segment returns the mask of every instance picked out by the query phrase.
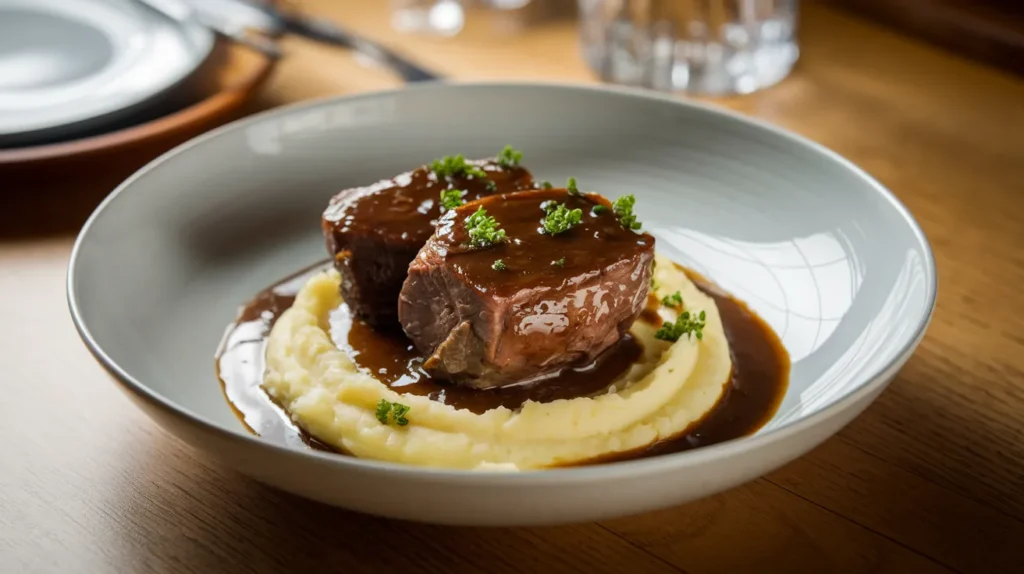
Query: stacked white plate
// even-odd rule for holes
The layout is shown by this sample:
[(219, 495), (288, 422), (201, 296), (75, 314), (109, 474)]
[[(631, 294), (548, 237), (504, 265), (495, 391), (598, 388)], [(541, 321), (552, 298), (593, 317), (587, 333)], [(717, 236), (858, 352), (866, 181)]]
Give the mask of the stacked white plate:
[(199, 68), (211, 53), (214, 43), (214, 33), (201, 25), (176, 22), (133, 0), (0, 0), (0, 147), (30, 144), (68, 139), (115, 124), (163, 102)]

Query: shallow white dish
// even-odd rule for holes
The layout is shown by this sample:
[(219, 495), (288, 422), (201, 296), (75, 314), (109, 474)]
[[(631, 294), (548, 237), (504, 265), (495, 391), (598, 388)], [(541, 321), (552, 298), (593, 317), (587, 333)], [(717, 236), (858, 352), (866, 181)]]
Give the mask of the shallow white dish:
[(203, 63), (212, 50), (214, 39), (212, 32), (198, 25), (177, 23), (133, 0), (0, 0), (0, 144), (20, 144), (46, 138), (66, 137), (120, 118), (177, 86)]
[[(890, 193), (853, 165), (812, 142), (733, 114), (664, 97), (618, 89), (529, 84), (435, 85), (315, 102), (279, 109), (224, 127), (171, 151), (125, 182), (97, 210), (82, 231), (71, 259), (68, 279), (69, 307), (83, 338), (96, 357), (151, 416), (183, 440), (259, 480), (314, 499), (363, 512), (438, 523), (494, 525), (540, 524), (600, 519), (670, 506), (736, 486), (798, 457), (846, 425), (882, 391), (922, 338), (934, 305), (937, 279), (930, 247), (914, 220)], [(712, 279), (754, 308), (779, 333), (793, 360), (789, 390), (776, 416), (756, 435), (688, 452), (613, 464), (509, 474), (428, 470), (276, 446), (248, 434), (226, 403), (213, 371), (213, 352), (237, 305), (276, 280), (326, 256), (318, 224), (326, 200), (339, 188), (372, 182), (448, 153), (487, 156), (508, 142), (525, 151), (525, 162), (538, 178), (559, 181), (574, 175), (583, 188), (613, 195), (635, 193), (639, 217), (658, 240), (658, 250)]]

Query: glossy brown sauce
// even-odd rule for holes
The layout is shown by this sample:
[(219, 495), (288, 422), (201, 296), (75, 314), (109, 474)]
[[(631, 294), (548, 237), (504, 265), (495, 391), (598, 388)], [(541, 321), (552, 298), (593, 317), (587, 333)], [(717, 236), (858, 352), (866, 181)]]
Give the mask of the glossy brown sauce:
[[(353, 318), (344, 305), (331, 313), (331, 337), (356, 363), (399, 392), (416, 394), (479, 413), (498, 406), (516, 408), (528, 400), (543, 402), (601, 393), (641, 355), (641, 346), (629, 336), (602, 355), (593, 364), (565, 370), (540, 384), (479, 391), (432, 380), (420, 367), (421, 357), (401, 333), (376, 331), (357, 318)], [(695, 273), (686, 271), (699, 288), (714, 299), (718, 307), (732, 352), (733, 368), (726, 391), (713, 409), (678, 437), (636, 451), (604, 457), (591, 463), (605, 462), (666, 454), (718, 443), (754, 433), (773, 416), (786, 392), (790, 365), (788, 355), (772, 329), (744, 305)], [(229, 326), (216, 356), (217, 372), (229, 403), (242, 421), (255, 434), (272, 441), (288, 445), (333, 450), (301, 432), (261, 389), (266, 338), (277, 317), (291, 305), (297, 292), (311, 275), (320, 272), (329, 265), (321, 262), (266, 289), (242, 307), (236, 322)], [(652, 295), (640, 320), (657, 323), (657, 302)]]
[[(714, 300), (718, 309), (729, 345), (733, 365), (725, 392), (713, 409), (678, 436), (634, 451), (613, 454), (588, 462), (592, 464), (656, 456), (698, 448), (753, 434), (773, 417), (786, 393), (791, 365), (788, 353), (773, 330), (743, 302), (735, 299), (700, 274), (676, 265), (683, 270), (699, 289)], [(649, 321), (657, 315), (656, 310), (659, 303), (652, 295), (640, 319)]]
[(487, 175), (486, 179), (462, 176), (438, 178), (430, 168), (425, 166), (366, 187), (345, 190), (333, 198), (323, 215), (323, 224), (329, 240), (329, 251), (335, 252), (346, 243), (349, 236), (377, 235), (396, 245), (410, 245), (418, 250), (434, 232), (434, 223), (441, 214), (440, 195), (442, 190), (457, 189), (464, 191), (463, 201), (471, 201), (496, 194), (533, 189), (534, 183), (531, 173), (521, 166), (504, 168), (492, 160), (471, 160), (466, 162), (483, 170)]
[[(570, 284), (591, 278), (596, 272), (625, 261), (634, 261), (646, 253), (646, 258), (653, 258), (654, 238), (648, 234), (625, 229), (612, 212), (608, 200), (596, 194), (570, 195), (566, 189), (550, 189), (497, 195), (461, 207), (443, 217), (438, 225), (436, 241), (438, 251), (444, 254), (454, 270), (481, 292), (492, 292), (506, 298), (527, 289), (550, 286), (552, 276), (564, 278), (563, 283)], [(500, 224), (507, 237), (506, 241), (485, 249), (471, 248), (465, 221), (481, 207)], [(564, 204), (568, 210), (581, 209), (581, 222), (567, 231), (553, 235), (542, 232), (542, 221), (546, 215), (545, 206)], [(494, 270), (493, 265), (496, 259), (501, 259), (505, 266), (504, 270)], [(595, 206), (600, 206), (605, 210), (595, 214)]]
[(276, 405), (260, 387), (263, 381), (264, 355), (269, 332), (279, 316), (293, 304), (296, 295), (311, 274), (325, 268), (327, 264), (321, 263), (299, 272), (262, 291), (258, 295), (241, 307), (237, 318), (227, 329), (216, 354), (216, 370), (224, 393), (233, 411), (250, 431), (270, 441), (294, 447), (308, 446), (322, 450), (332, 450), (296, 428), (282, 408)]
[(330, 314), (331, 337), (339, 348), (347, 352), (356, 364), (372, 373), (379, 380), (398, 392), (427, 396), (433, 400), (479, 414), (503, 406), (510, 409), (516, 409), (529, 400), (543, 403), (557, 400), (593, 395), (604, 391), (641, 356), (642, 348), (634, 338), (628, 335), (589, 364), (563, 369), (531, 384), (515, 385), (485, 390), (478, 390), (434, 379), (421, 368), (424, 358), (400, 330), (384, 332), (373, 328), (351, 314), (344, 304)]
[(473, 167), (472, 174), (463, 173), (440, 176), (427, 165), (369, 186), (345, 189), (332, 197), (322, 216), (321, 224), (328, 252), (334, 256), (336, 266), (344, 280), (341, 287), (342, 294), (358, 315), (376, 325), (397, 325), (397, 302), (411, 262), (434, 232), (435, 223), (442, 213), (441, 192), (451, 189), (457, 190), (463, 201), (470, 201), (494, 194), (532, 189), (535, 184), (531, 174), (522, 166), (504, 166), (493, 160), (471, 160), (465, 163)]

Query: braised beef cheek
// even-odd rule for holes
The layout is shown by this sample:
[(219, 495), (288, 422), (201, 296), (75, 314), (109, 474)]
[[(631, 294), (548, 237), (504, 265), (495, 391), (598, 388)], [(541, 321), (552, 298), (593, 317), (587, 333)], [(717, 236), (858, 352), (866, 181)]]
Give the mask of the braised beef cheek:
[(434, 225), (441, 213), (440, 192), (447, 189), (466, 190), (465, 200), (469, 201), (490, 195), (534, 188), (531, 173), (522, 167), (505, 168), (492, 160), (475, 160), (466, 163), (482, 168), (486, 174), (487, 179), (463, 176), (439, 177), (426, 166), (365, 187), (347, 189), (334, 196), (322, 217), (322, 226), (327, 247), (342, 278), (341, 291), (343, 298), (357, 315), (371, 324), (385, 326), (397, 324), (397, 301), (409, 264), (434, 231)]
[[(409, 274), (399, 297), (399, 319), (406, 333), (420, 351), (429, 356), (423, 366), (433, 376), (476, 388), (489, 388), (534, 381), (569, 365), (588, 363), (619, 340), (642, 312), (649, 291), (655, 242), (652, 236), (622, 227), (606, 199), (595, 194), (571, 194), (563, 188), (491, 196), (459, 207), (441, 218), (437, 230), (409, 266)], [(465, 220), (482, 207), (506, 232), (506, 240), (486, 248), (471, 247)], [(568, 210), (580, 209), (583, 213), (579, 224), (560, 234), (542, 233), (542, 220), (552, 205), (564, 203)]]

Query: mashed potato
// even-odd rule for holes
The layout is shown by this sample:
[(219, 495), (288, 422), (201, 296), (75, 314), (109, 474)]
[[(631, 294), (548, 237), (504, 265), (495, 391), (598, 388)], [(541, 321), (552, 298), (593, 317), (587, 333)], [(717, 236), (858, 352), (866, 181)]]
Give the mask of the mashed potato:
[[(328, 328), (330, 312), (340, 304), (339, 277), (333, 270), (312, 277), (299, 293), (293, 306), (281, 316), (268, 337), (264, 390), (289, 413), (296, 424), (315, 438), (359, 457), (435, 467), (492, 470), (523, 470), (569, 464), (640, 448), (678, 435), (712, 408), (722, 395), (731, 370), (730, 353), (718, 311), (712, 299), (699, 291), (686, 275), (664, 258), (658, 257), (655, 277), (660, 295), (680, 291), (689, 312), (707, 312), (702, 341), (684, 336), (673, 344), (654, 338), (654, 328), (638, 321), (631, 331), (644, 348), (644, 356), (603, 395), (542, 403), (528, 402), (516, 411), (501, 407), (477, 414), (417, 396), (395, 392), (357, 365), (333, 343)], [(410, 406), (407, 426), (380, 423), (374, 414), (381, 398)], [(673, 320), (675, 312), (663, 307), (663, 318)]]

